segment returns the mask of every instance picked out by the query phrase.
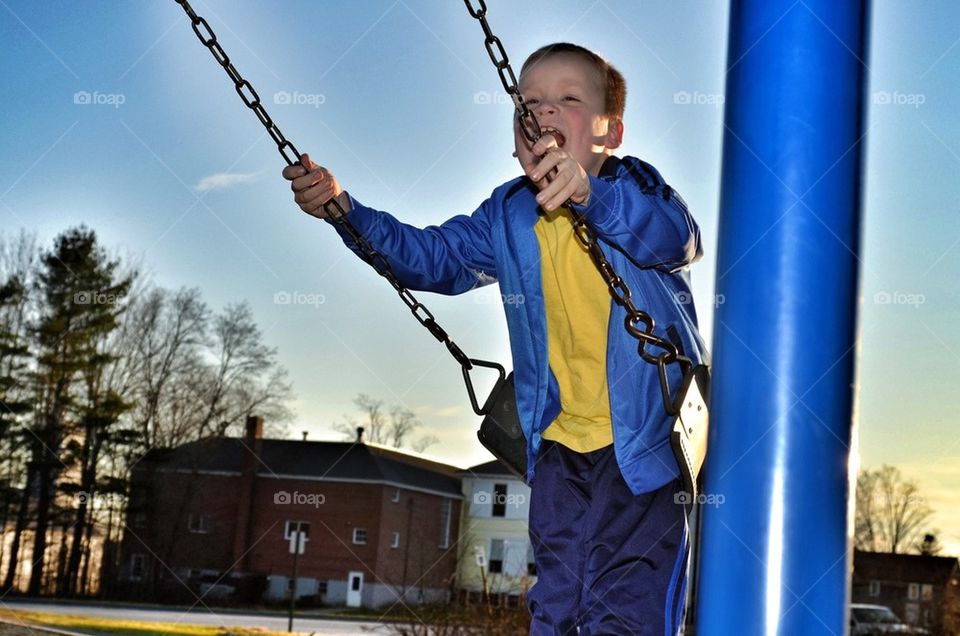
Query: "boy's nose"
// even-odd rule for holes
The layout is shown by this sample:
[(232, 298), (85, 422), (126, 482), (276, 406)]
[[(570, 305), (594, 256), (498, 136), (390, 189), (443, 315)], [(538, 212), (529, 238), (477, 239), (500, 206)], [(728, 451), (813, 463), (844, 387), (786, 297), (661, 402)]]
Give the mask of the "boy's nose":
[(535, 110), (538, 117), (542, 114), (550, 114), (556, 112), (556, 106), (551, 102), (545, 101), (541, 101), (537, 106)]

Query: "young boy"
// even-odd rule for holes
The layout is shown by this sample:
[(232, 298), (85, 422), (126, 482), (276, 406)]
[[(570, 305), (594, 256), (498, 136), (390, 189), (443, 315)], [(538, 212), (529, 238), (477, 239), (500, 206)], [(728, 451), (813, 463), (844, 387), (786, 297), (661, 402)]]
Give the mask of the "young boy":
[[(304, 165), (284, 169), (301, 210), (323, 218), (323, 204), (337, 196), (353, 225), (385, 256), (399, 280), (409, 288), (456, 295), (497, 279), (503, 293), (525, 298), (523, 304), (505, 304), (515, 376), (517, 407), (528, 443), (531, 502), (529, 525), (539, 579), (528, 594), (532, 634), (661, 634), (682, 631), (687, 547), (686, 518), (679, 497), (679, 471), (669, 443), (671, 420), (663, 408), (657, 369), (637, 356), (638, 341), (625, 330), (626, 311), (614, 302), (593, 261), (573, 233), (570, 211), (563, 206), (570, 199), (597, 234), (607, 259), (631, 289), (633, 302), (656, 319), (656, 335), (669, 339), (698, 364), (705, 356), (684, 268), (701, 257), (699, 230), (683, 202), (653, 167), (633, 157), (615, 158), (612, 152), (621, 145), (626, 88), (622, 75), (595, 53), (573, 44), (557, 43), (539, 49), (524, 62), (518, 86), (545, 134), (531, 146), (514, 122), (516, 154), (526, 175), (499, 186), (471, 216), (458, 215), (438, 226), (417, 229), (362, 204), (342, 189), (333, 175), (304, 157)], [(671, 391), (678, 389), (679, 370), (671, 369)], [(361, 254), (339, 228), (347, 245)]]

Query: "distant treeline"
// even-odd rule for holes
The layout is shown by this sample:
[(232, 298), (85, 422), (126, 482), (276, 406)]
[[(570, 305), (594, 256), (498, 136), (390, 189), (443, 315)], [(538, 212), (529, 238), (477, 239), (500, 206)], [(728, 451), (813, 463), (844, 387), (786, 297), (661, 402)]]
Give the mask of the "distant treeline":
[(211, 312), (197, 289), (164, 290), (147, 281), (136, 265), (106, 252), (92, 230), (81, 226), (61, 233), (50, 248), (40, 247), (35, 237), (23, 232), (16, 237), (0, 236), (0, 542), (0, 595), (8, 591), (69, 596), (93, 594), (116, 573), (115, 550), (122, 532), (131, 469), (150, 449), (167, 448), (212, 435), (238, 434), (248, 414), (262, 415), (278, 436), (292, 416), (286, 405), (292, 396), (286, 372), (277, 362), (275, 350), (266, 346), (246, 301), (226, 306), (220, 313)]

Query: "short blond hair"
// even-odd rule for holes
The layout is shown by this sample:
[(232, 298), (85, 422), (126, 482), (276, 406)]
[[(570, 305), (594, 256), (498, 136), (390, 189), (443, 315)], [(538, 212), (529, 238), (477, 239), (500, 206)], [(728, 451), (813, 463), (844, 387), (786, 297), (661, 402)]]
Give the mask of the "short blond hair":
[(539, 61), (548, 57), (564, 54), (576, 56), (583, 60), (596, 70), (604, 96), (604, 114), (609, 117), (623, 118), (627, 92), (625, 79), (620, 72), (602, 57), (586, 48), (575, 44), (563, 42), (544, 45), (529, 55), (523, 64), (521, 70), (521, 76), (533, 65)]

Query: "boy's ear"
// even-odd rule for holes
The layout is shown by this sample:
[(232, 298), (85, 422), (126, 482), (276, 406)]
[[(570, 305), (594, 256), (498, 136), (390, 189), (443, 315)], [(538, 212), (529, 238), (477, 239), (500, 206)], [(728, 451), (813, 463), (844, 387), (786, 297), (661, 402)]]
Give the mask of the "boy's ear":
[(618, 117), (610, 118), (608, 125), (608, 132), (605, 139), (605, 147), (614, 150), (618, 148), (622, 145), (624, 126), (622, 119)]

